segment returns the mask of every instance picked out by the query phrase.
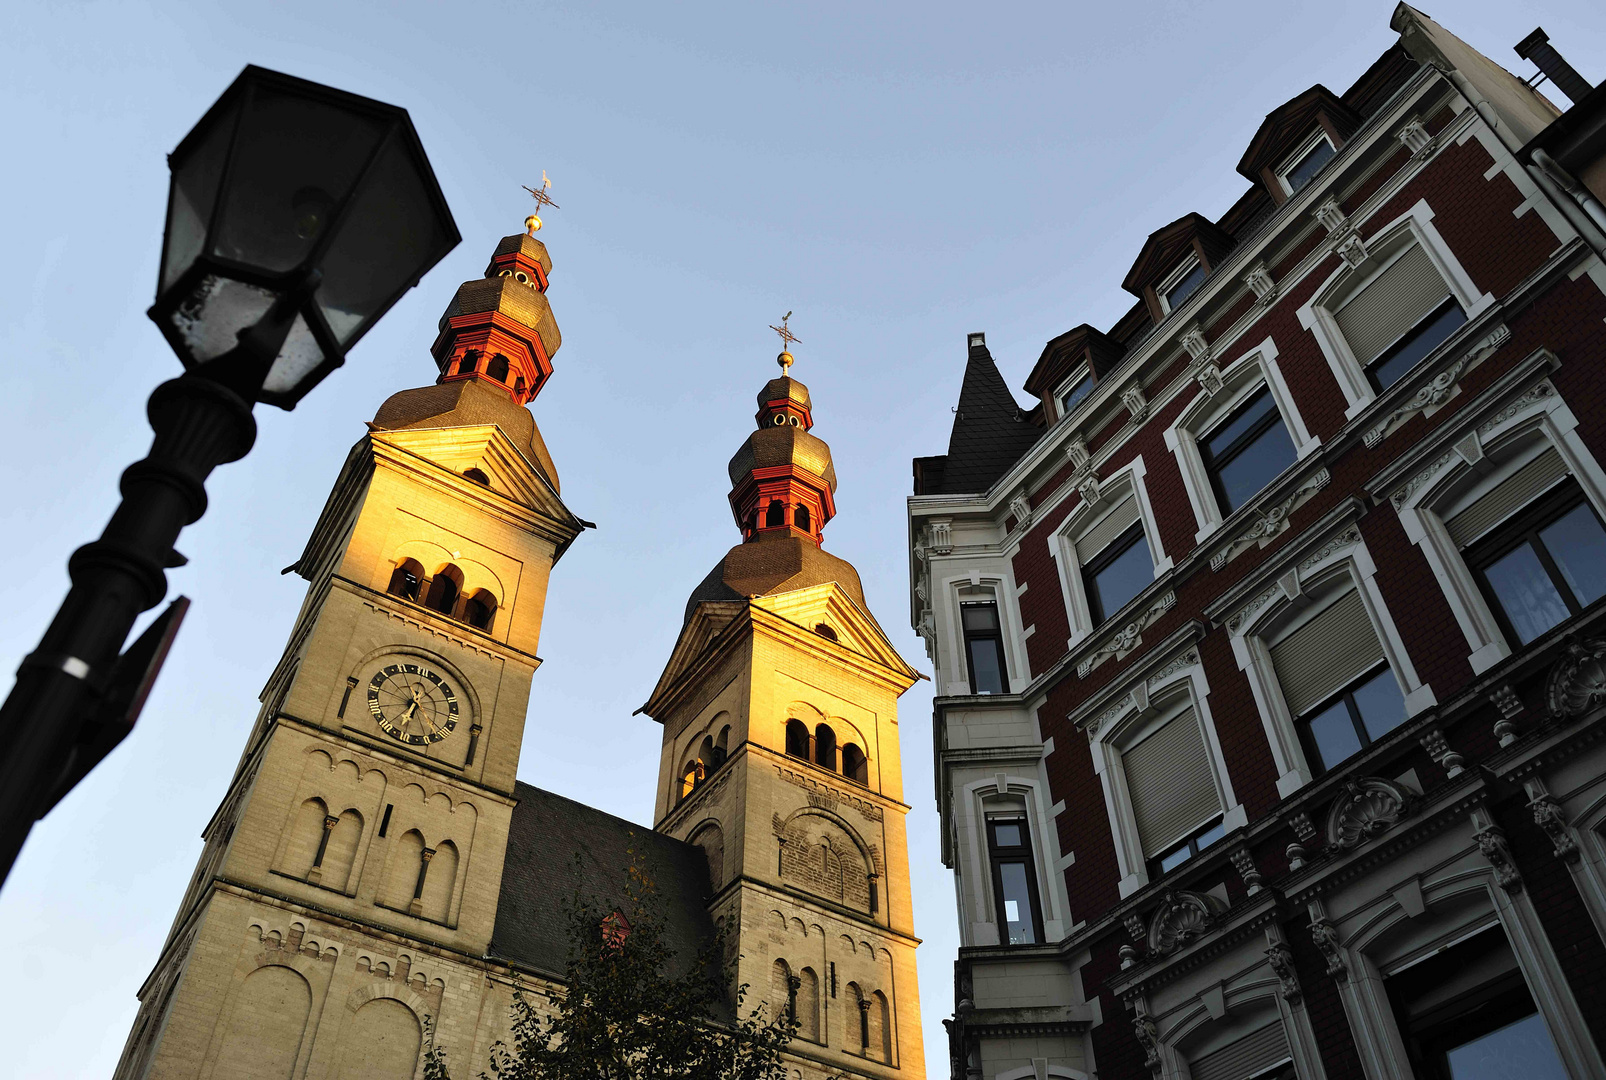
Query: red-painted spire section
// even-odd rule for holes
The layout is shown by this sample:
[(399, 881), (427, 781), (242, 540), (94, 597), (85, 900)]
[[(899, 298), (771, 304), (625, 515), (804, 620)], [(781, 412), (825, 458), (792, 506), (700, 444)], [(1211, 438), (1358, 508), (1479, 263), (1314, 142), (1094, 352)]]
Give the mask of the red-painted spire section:
[(519, 234), (501, 239), (482, 278), (463, 283), (439, 323), (440, 334), (431, 349), (441, 373), (440, 383), (471, 378), (498, 386), (521, 405), (533, 400), (553, 372), (552, 357), (561, 345), (561, 337), (545, 295), (552, 262), (543, 243), (529, 235)]
[(728, 471), (733, 488), (729, 498), (733, 514), (746, 542), (795, 536), (819, 546), (824, 525), (835, 515), (834, 496), (836, 478), (828, 445), (808, 432), (813, 423), (808, 389), (787, 375), (770, 381), (758, 395), (757, 427), (731, 460)]

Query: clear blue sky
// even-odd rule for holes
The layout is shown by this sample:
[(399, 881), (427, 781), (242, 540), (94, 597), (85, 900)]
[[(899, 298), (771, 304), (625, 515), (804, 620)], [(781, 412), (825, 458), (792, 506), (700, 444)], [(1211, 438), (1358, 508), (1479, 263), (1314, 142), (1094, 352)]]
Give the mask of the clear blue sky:
[[(1085, 320), (1105, 328), (1132, 302), (1118, 284), (1147, 233), (1190, 210), (1218, 216), (1245, 188), (1232, 168), (1264, 113), (1318, 80), (1341, 92), (1392, 40), (1389, 3), (610, 5), (318, 1), (119, 3), (13, 0), (0, 15), (0, 123), (9, 166), (1, 173), (6, 257), (0, 265), (0, 351), (9, 366), (8, 422), (0, 425), (0, 474), (6, 491), (0, 668), (10, 673), (64, 593), (67, 552), (97, 534), (114, 503), (117, 474), (148, 447), (143, 400), (178, 365), (148, 320), (167, 183), (164, 156), (248, 61), (408, 107), (466, 239), (293, 414), (264, 407), (253, 455), (214, 474), (211, 512), (180, 541), (192, 564), (169, 577), (196, 605), (136, 733), (36, 831), (0, 901), (10, 969), (0, 986), (11, 1076), (107, 1077), (200, 848), (199, 833), (221, 797), (305, 584), (277, 573), (297, 557), (347, 450), (386, 394), (434, 379), (428, 348), (443, 305), (529, 210), (520, 186), (550, 172), (559, 204), (543, 234), (555, 262), (549, 296), (566, 341), (536, 412), (574, 512), (600, 525), (578, 541), (554, 574), (520, 777), (643, 823), (650, 820), (661, 729), (631, 711), (645, 699), (673, 644), (686, 595), (737, 537), (726, 503), (725, 463), (750, 427), (756, 390), (775, 373), (770, 323), (792, 308), (798, 363), (842, 482), (826, 546), (859, 566), (872, 609), (912, 664), (930, 670), (908, 621), (906, 518), (911, 456), (944, 451), (969, 330), (984, 330), (1011, 386), (1019, 386), (1046, 339)], [(956, 931), (951, 877), (940, 864), (931, 772), (930, 688), (922, 682), (901, 701), (928, 1067), (944, 1076)], [(1510, 47), (1539, 23), (1588, 79), (1605, 76), (1606, 16), (1591, 0), (1435, 3), (1429, 13), (1477, 47), (1526, 76)]]

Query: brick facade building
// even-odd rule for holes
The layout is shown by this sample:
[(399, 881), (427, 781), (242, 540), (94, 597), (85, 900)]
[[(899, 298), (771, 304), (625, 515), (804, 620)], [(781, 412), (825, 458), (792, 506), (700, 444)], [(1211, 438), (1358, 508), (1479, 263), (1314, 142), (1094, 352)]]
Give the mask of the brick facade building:
[(1193, 213), (1152, 233), (1122, 282), (1138, 303), (1107, 332), (1083, 324), (1049, 341), (1024, 386), (1035, 402), (1022, 410), (974, 333), (947, 456), (916, 459), (910, 511), (912, 618), (936, 666), (937, 787), (946, 863), (956, 871), (962, 939), (950, 1033), (956, 1078), (1384, 1078), (1469, 1076), (1472, 1060), (1519, 1062), (1524, 1077), (1606, 1077), (1606, 722), (1606, 380), (1606, 88), (1594, 90), (1536, 32), (1516, 48), (1553, 82), (1542, 92), (1403, 3), (1392, 16), (1400, 40), (1340, 94), (1318, 84), (1270, 112), (1238, 163), (1250, 189), (1217, 221)]

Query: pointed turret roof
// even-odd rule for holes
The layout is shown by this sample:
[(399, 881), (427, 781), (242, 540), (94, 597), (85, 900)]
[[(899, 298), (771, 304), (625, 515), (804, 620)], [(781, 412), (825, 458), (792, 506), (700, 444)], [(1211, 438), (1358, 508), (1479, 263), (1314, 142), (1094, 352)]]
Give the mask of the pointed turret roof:
[(945, 462), (940, 469), (926, 471), (931, 481), (923, 486), (919, 494), (966, 494), (986, 492), (1036, 441), (1043, 431), (1030, 421), (1016, 402), (980, 334), (973, 334)]

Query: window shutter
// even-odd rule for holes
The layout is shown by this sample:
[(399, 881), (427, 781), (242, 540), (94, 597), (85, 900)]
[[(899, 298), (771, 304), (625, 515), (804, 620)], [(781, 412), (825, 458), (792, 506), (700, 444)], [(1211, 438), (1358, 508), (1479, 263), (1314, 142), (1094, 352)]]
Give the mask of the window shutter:
[(1095, 557), (1117, 537), (1139, 519), (1138, 505), (1134, 496), (1129, 493), (1113, 510), (1089, 529), (1075, 544), (1079, 562), (1085, 564)]
[(1383, 657), (1383, 651), (1358, 591), (1353, 589), (1270, 648), (1271, 658), (1290, 713), (1297, 717), (1342, 687)]
[(1334, 317), (1356, 360), (1365, 366), (1415, 325), (1450, 294), (1448, 287), (1422, 247), (1415, 244), (1336, 311)]
[(1280, 1019), (1225, 1046), (1200, 1057), (1188, 1066), (1193, 1080), (1246, 1080), (1276, 1065), (1289, 1060), (1291, 1056), (1288, 1040)]
[(1128, 789), (1145, 857), (1150, 857), (1181, 838), (1222, 810), (1198, 721), (1191, 707), (1125, 752), (1123, 762)]
[(1528, 503), (1568, 475), (1567, 467), (1553, 445), (1444, 522), (1457, 547), (1464, 546), (1509, 517)]

